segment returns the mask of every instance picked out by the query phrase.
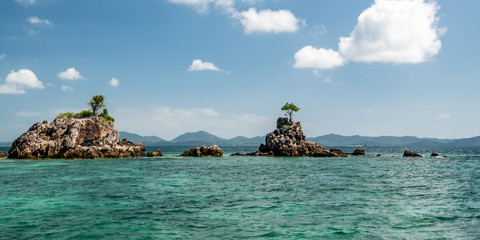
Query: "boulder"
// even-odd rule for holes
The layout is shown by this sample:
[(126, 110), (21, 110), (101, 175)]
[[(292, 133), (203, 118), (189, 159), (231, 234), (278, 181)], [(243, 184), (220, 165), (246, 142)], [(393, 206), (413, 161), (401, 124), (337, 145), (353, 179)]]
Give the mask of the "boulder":
[(407, 151), (404, 152), (403, 157), (422, 157), (422, 156), (418, 154), (407, 150)]
[(257, 152), (248, 153), (245, 155), (250, 156), (274, 156), (273, 152), (269, 151), (271, 152), (261, 152), (257, 151)]
[(160, 149), (150, 152), (149, 152), (145, 155), (148, 157), (163, 157), (164, 155), (161, 151)]
[(216, 146), (218, 145), (214, 145), (209, 147), (204, 146), (200, 147), (196, 147), (186, 151), (181, 155), (179, 156), (186, 157), (223, 157), (223, 152), (220, 147)]
[[(329, 151), (315, 143), (306, 141), (306, 137), (302, 130), (300, 122), (289, 122), (287, 118), (278, 118), (277, 123), (277, 128), (272, 132), (267, 134), (265, 140), (265, 144), (261, 144), (257, 156), (299, 156), (322, 157), (346, 157), (346, 155), (340, 150)], [(287, 120), (289, 124), (285, 124)]]
[(9, 158), (35, 159), (46, 158), (59, 158), (82, 159), (105, 158), (128, 158), (144, 156), (145, 147), (140, 143), (135, 144), (125, 139), (119, 142), (119, 134), (117, 130), (114, 130), (114, 123), (110, 121), (106, 122), (97, 117), (84, 118), (82, 119), (63, 117), (65, 118), (57, 118), (53, 121), (44, 123), (36, 122), (30, 129), (15, 140), (12, 145), (9, 151)]
[(8, 156), (7, 153), (6, 153), (2, 151), (0, 151), (0, 158), (6, 158)]
[(432, 152), (431, 157), (439, 157), (439, 154), (437, 153), (433, 153)]
[(366, 154), (365, 155), (365, 150), (363, 149), (355, 149), (353, 153), (350, 155), (357, 156), (365, 156)]

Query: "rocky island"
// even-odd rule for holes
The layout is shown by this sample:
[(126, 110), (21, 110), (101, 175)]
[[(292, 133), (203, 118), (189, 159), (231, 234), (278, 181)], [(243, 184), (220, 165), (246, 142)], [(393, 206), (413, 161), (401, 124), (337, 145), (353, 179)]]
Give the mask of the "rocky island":
[(103, 96), (97, 95), (92, 98), (92, 106), (92, 111), (84, 111), (78, 114), (69, 113), (60, 115), (52, 121), (36, 122), (30, 129), (15, 140), (12, 145), (8, 153), (9, 158), (31, 159), (50, 158), (84, 159), (103, 158), (127, 158), (144, 156), (145, 146), (140, 143), (135, 144), (125, 139), (119, 142), (119, 132), (114, 129), (114, 120), (109, 115), (105, 108), (102, 114), (97, 114), (98, 110), (103, 109)]
[(258, 152), (253, 154), (260, 156), (298, 156), (321, 157), (346, 157), (347, 155), (340, 150), (336, 149), (331, 149), (330, 151), (321, 146), (316, 143), (306, 141), (306, 137), (302, 130), (301, 123), (281, 117), (277, 119), (277, 127), (274, 131), (269, 133), (266, 135), (265, 144), (261, 144)]

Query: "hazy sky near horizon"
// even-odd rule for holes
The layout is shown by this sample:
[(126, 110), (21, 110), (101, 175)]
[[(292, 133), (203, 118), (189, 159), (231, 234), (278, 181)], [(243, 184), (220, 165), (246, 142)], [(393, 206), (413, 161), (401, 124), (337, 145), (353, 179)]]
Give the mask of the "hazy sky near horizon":
[(480, 81), (478, 13), (480, 1), (468, 0), (453, 1), (393, 0), (126, 0), (1, 0), (0, 5), (0, 141), (12, 141), (37, 121), (52, 120), (61, 112), (83, 110), (92, 95), (101, 94), (107, 97), (109, 113), (115, 118), (116, 129), (144, 135), (155, 135), (169, 140), (185, 132), (204, 130), (221, 137), (229, 138), (241, 135), (249, 137), (264, 135), (275, 127), (276, 117), (284, 115), (280, 109), (285, 102), (293, 102), (302, 109), (294, 117), (302, 123), (304, 132), (310, 137), (328, 134), (379, 136), (383, 135), (452, 138), (480, 136)]

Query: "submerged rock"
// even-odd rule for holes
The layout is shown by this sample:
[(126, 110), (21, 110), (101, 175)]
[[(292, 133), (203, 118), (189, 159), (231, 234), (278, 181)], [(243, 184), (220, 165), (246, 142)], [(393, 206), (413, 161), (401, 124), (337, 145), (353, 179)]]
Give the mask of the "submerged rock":
[(71, 158), (82, 159), (105, 158), (124, 158), (144, 156), (145, 147), (140, 143), (135, 144), (125, 139), (119, 142), (119, 134), (117, 130), (114, 130), (114, 123), (110, 121), (106, 122), (97, 117), (92, 117), (83, 119), (71, 118), (58, 118), (53, 121), (44, 123), (36, 122), (30, 129), (15, 140), (12, 145), (9, 151), (9, 158), (37, 159), (42, 158)]
[(422, 156), (418, 154), (407, 150), (407, 151), (404, 152), (403, 157), (422, 157)]
[(7, 153), (6, 153), (2, 151), (0, 151), (0, 158), (6, 158), (8, 156)]
[(265, 156), (262, 154), (277, 156), (300, 156), (323, 157), (346, 157), (342, 150), (331, 149), (334, 151), (329, 151), (317, 144), (312, 142), (307, 142), (304, 134), (302, 130), (300, 122), (289, 122), (286, 124), (286, 118), (278, 118), (277, 123), (277, 129), (266, 135), (265, 144), (260, 144), (258, 155), (261, 156)]
[(350, 155), (357, 156), (365, 156), (366, 154), (365, 155), (365, 150), (363, 149), (355, 149), (353, 153)]
[(149, 152), (145, 155), (148, 157), (163, 157), (164, 155), (161, 151), (160, 149), (150, 152)]
[(186, 151), (181, 155), (179, 156), (186, 157), (223, 157), (223, 152), (220, 147), (216, 146), (218, 145), (214, 145), (209, 147), (204, 146), (200, 147), (196, 147)]

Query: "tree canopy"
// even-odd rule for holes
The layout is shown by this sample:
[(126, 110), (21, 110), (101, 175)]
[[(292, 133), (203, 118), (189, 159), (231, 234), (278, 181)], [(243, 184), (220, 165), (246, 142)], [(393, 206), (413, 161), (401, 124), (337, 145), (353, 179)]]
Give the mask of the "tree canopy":
[(98, 112), (105, 107), (105, 103), (106, 99), (103, 95), (96, 95), (92, 97), (92, 98), (87, 104), (89, 105), (94, 116), (98, 116)]
[(292, 103), (288, 103), (288, 101), (281, 109), (281, 110), (286, 111), (286, 116), (288, 116), (291, 123), (293, 122), (293, 121), (292, 117), (294, 112), (297, 112), (301, 109)]

